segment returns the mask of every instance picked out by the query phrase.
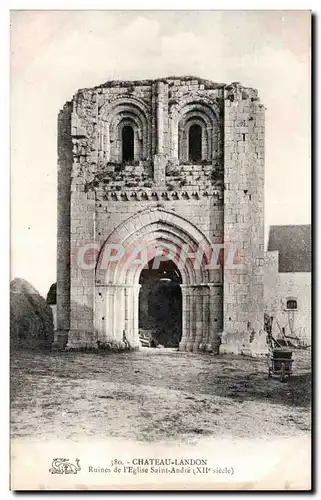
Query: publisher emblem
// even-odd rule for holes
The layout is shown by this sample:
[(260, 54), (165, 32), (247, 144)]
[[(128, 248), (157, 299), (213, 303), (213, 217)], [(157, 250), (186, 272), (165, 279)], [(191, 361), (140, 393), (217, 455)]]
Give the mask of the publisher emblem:
[(48, 470), (52, 474), (77, 474), (81, 469), (78, 457), (75, 461), (75, 463), (72, 463), (69, 459), (65, 458), (54, 458), (52, 462), (52, 467)]

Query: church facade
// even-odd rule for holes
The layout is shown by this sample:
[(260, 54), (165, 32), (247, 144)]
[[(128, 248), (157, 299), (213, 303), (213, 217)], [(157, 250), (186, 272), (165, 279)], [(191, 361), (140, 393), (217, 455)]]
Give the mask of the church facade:
[(225, 85), (193, 77), (174, 77), (154, 80), (134, 81), (111, 81), (93, 88), (80, 90), (65, 105), (58, 116), (58, 250), (57, 273), (57, 321), (58, 343), (69, 348), (92, 348), (108, 346), (114, 349), (139, 348), (141, 334), (148, 330), (158, 343), (191, 352), (198, 351), (259, 354), (265, 350), (263, 329), (264, 313), (264, 107), (260, 102), (257, 91), (237, 83)]

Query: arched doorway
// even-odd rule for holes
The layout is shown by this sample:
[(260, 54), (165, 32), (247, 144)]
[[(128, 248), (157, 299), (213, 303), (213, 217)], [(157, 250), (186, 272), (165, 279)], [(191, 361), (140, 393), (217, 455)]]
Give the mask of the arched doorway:
[(170, 260), (164, 261), (163, 259), (157, 266), (153, 258), (142, 271), (140, 275), (139, 283), (141, 286), (139, 294), (139, 330), (143, 336), (145, 332), (151, 339), (150, 345), (162, 344), (165, 347), (178, 347), (182, 336), (182, 297), (181, 286), (182, 280), (180, 272), (174, 262)]
[[(143, 308), (140, 291), (144, 286), (144, 280), (158, 277), (158, 290), (149, 300), (156, 326), (161, 325), (162, 314), (155, 311), (160, 296), (172, 297), (176, 294), (176, 301), (181, 314), (176, 316), (181, 323), (180, 329), (174, 338), (165, 337), (166, 345), (176, 344), (180, 334), (179, 350), (194, 351), (217, 343), (222, 328), (223, 308), (223, 291), (221, 279), (221, 269), (207, 269), (205, 255), (210, 243), (202, 232), (190, 222), (174, 213), (159, 207), (152, 207), (137, 213), (118, 226), (101, 247), (96, 267), (95, 328), (97, 339), (102, 343), (110, 343), (122, 349), (124, 337), (132, 348), (139, 348), (141, 344), (139, 333), (141, 321), (141, 312)], [(111, 245), (119, 246), (121, 240), (123, 250), (119, 259), (109, 258)], [(185, 247), (192, 252), (201, 252), (203, 258), (194, 265), (195, 260), (182, 251)], [(163, 264), (159, 267), (163, 274), (154, 268), (152, 259), (155, 255)], [(165, 293), (164, 283), (169, 283), (168, 279), (174, 283), (172, 290), (176, 287), (174, 294), (169, 293), (169, 286)], [(173, 300), (168, 300), (167, 305), (175, 318)], [(169, 327), (168, 332), (172, 330), (173, 320)]]

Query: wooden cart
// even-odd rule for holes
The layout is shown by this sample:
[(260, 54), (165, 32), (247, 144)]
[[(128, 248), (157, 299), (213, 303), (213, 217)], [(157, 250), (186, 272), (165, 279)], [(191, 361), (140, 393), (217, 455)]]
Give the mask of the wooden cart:
[(292, 351), (287, 347), (273, 347), (270, 351), (268, 361), (269, 377), (275, 376), (279, 377), (282, 382), (289, 380), (292, 374), (292, 366), (293, 362), (292, 355)]

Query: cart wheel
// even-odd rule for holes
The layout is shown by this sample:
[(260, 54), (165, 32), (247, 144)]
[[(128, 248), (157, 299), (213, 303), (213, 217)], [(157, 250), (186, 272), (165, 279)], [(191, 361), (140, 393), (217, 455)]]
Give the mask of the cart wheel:
[(281, 365), (281, 376), (280, 378), (281, 382), (285, 382), (287, 376), (285, 372), (285, 365), (283, 362)]

